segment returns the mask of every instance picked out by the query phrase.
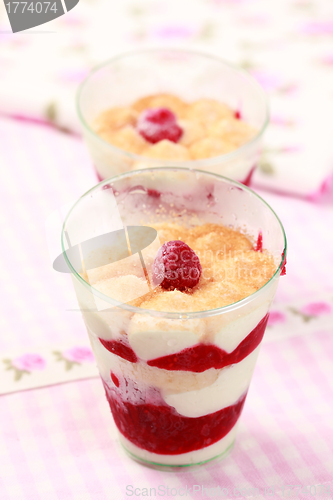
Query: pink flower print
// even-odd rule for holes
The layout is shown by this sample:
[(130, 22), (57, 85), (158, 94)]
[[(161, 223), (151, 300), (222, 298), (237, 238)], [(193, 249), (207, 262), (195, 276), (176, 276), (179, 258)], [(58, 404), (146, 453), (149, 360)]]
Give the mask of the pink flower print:
[(70, 361), (80, 363), (80, 364), (84, 362), (93, 362), (95, 361), (94, 356), (90, 348), (86, 347), (74, 347), (70, 349), (63, 352), (62, 354), (64, 358)]
[(332, 313), (332, 309), (331, 305), (325, 302), (312, 302), (304, 306), (301, 310), (302, 313), (308, 316), (320, 316)]
[(19, 381), (24, 374), (31, 374), (32, 371), (39, 371), (44, 370), (46, 366), (46, 362), (40, 355), (36, 354), (26, 354), (12, 360), (10, 359), (3, 359), (3, 362), (6, 366), (5, 370), (14, 370), (14, 381)]
[(81, 365), (86, 362), (90, 362), (90, 363), (95, 361), (93, 354), (90, 348), (84, 346), (84, 347), (77, 346), (62, 352), (58, 351), (53, 351), (53, 354), (57, 357), (57, 361), (64, 362), (65, 370), (68, 371), (72, 369), (76, 365)]
[(333, 20), (327, 20), (329, 21), (323, 20), (325, 21), (314, 21), (309, 23), (304, 26), (303, 27), (301, 31), (307, 35), (317, 36), (320, 35), (333, 35)]
[(13, 360), (12, 363), (13, 367), (21, 371), (25, 371), (29, 372), (37, 370), (44, 370), (46, 363), (44, 359), (40, 356), (37, 354), (27, 354)]
[(301, 316), (304, 322), (308, 322), (311, 320), (323, 315), (330, 314), (332, 311), (332, 306), (326, 302), (311, 302), (302, 307), (301, 309), (289, 308), (290, 311), (294, 314)]
[(268, 325), (271, 326), (272, 326), (279, 323), (284, 323), (286, 320), (286, 315), (281, 312), (276, 310), (270, 312), (268, 320)]
[(59, 78), (62, 82), (67, 83), (80, 83), (87, 75), (88, 74), (88, 70), (84, 69), (65, 69), (67, 70), (62, 70), (59, 74)]
[(251, 72), (254, 77), (266, 91), (275, 91), (282, 87), (284, 82), (281, 76), (276, 74), (271, 73), (267, 71), (264, 71), (256, 70)]
[(267, 92), (280, 92), (286, 94), (290, 94), (296, 91), (298, 87), (295, 83), (291, 82), (287, 82), (281, 75), (271, 72), (262, 70), (257, 70), (250, 72), (254, 77)]
[(151, 32), (150, 36), (153, 38), (166, 40), (179, 39), (177, 40), (191, 38), (197, 34), (199, 30), (197, 26), (185, 25), (163, 25), (165, 26), (160, 26), (156, 28)]

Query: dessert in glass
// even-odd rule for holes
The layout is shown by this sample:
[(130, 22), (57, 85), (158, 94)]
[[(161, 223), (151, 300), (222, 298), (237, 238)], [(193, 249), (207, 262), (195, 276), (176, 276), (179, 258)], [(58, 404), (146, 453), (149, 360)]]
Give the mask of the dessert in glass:
[(63, 254), (69, 269), (111, 410), (123, 447), (137, 461), (155, 468), (173, 468), (200, 464), (227, 454), (234, 444), (239, 419), (245, 400), (280, 274), (284, 273), (286, 254), (286, 239), (282, 225), (275, 213), (260, 197), (244, 185), (216, 174), (174, 167), (132, 171), (102, 182), (81, 197), (65, 219), (62, 236)]
[(262, 136), (268, 121), (268, 108), (265, 94), (254, 78), (244, 71), (231, 65), (216, 57), (184, 50), (166, 49), (154, 49), (128, 53), (112, 59), (93, 70), (80, 87), (77, 97), (77, 108), (85, 141), (91, 154), (98, 178), (102, 180), (131, 170), (171, 165), (205, 170), (231, 178), (248, 185), (260, 155)]

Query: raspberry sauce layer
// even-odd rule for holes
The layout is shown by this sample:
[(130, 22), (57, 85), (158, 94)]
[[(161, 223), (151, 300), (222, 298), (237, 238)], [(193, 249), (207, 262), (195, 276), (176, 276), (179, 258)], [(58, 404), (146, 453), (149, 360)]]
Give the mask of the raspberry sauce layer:
[(147, 362), (148, 365), (168, 370), (176, 370), (198, 372), (202, 372), (211, 368), (220, 369), (224, 367), (241, 361), (253, 351), (260, 343), (263, 337), (266, 327), (269, 315), (267, 314), (243, 341), (239, 344), (235, 350), (229, 353), (212, 344), (200, 344), (193, 347), (187, 348), (178, 353), (154, 359)]
[(99, 338), (99, 340), (104, 347), (110, 352), (117, 355), (122, 358), (129, 361), (134, 363), (137, 362), (137, 357), (133, 350), (128, 346), (123, 343), (123, 342), (115, 340), (111, 340), (107, 341), (103, 339)]
[(211, 414), (196, 418), (192, 418), (179, 415), (173, 407), (161, 405), (143, 404), (137, 404), (121, 401), (117, 394), (104, 383), (106, 395), (115, 422), (120, 432), (130, 441), (138, 447), (153, 453), (169, 455), (176, 455), (204, 448), (222, 439), (235, 425), (241, 413), (246, 398), (246, 394), (241, 397), (237, 403)]

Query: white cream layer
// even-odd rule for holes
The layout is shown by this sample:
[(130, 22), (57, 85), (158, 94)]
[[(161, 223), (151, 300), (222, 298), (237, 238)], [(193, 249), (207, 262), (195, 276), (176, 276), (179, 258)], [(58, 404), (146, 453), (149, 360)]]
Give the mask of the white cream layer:
[(214, 344), (228, 353), (233, 352), (238, 346), (254, 329), (264, 317), (267, 314), (270, 302), (267, 302), (258, 307), (245, 316), (241, 314), (238, 318), (223, 326), (216, 334), (214, 338)]
[(162, 391), (161, 395), (165, 402), (170, 406), (174, 407), (179, 414), (188, 417), (195, 418), (210, 414), (236, 403), (239, 398), (245, 393), (249, 386), (259, 351), (260, 345), (255, 350), (239, 363), (221, 369), (217, 380), (209, 386), (200, 389), (172, 394), (169, 390)]
[[(263, 318), (267, 313), (270, 303), (266, 302), (244, 316), (244, 314), (225, 325), (224, 315), (215, 317), (211, 322), (204, 319), (173, 320), (169, 319), (161, 319), (147, 315), (135, 314), (130, 322), (128, 330), (128, 340), (130, 345), (138, 357), (144, 360), (150, 360), (169, 355), (182, 351), (183, 349), (192, 347), (203, 341), (215, 345), (228, 353), (234, 351), (239, 344), (247, 337)], [(213, 322), (214, 328), (213, 333), (210, 328)]]
[(154, 317), (147, 315), (135, 314), (130, 323), (128, 331), (128, 339), (130, 345), (138, 357), (146, 361), (179, 352), (186, 348), (191, 347), (199, 343), (205, 332), (205, 322), (198, 319), (182, 320), (174, 320)]

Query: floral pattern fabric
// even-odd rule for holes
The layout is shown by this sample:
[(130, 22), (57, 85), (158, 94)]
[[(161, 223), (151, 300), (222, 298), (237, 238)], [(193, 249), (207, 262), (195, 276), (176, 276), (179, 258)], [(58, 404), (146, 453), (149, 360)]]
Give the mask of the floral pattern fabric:
[(94, 356), (90, 347), (86, 346), (74, 346), (60, 350), (53, 350), (49, 348), (40, 349), (40, 353), (27, 353), (16, 356), (3, 356), (0, 365), (0, 394), (4, 394), (38, 387), (42, 387), (82, 379), (96, 377), (98, 376), (98, 371), (96, 367)]
[[(313, 201), (329, 199), (332, 186), (332, 151), (333, 5), (330, 0), (183, 0), (180, 6), (179, 0), (124, 0), (118, 3), (107, 0), (82, 0), (70, 13), (43, 27), (34, 35), (27, 33), (11, 34), (2, 1), (0, 7), (0, 113), (20, 120), (0, 118), (0, 164), (5, 167), (0, 187), (2, 207), (0, 214), (4, 236), (0, 249), (2, 325), (0, 368), (0, 394), (18, 392), (1, 398), (2, 449), (0, 498), (15, 500), (50, 498), (100, 500), (126, 497), (126, 484), (147, 487), (191, 488), (195, 482), (205, 488), (226, 487), (230, 497), (245, 494), (250, 498), (255, 487), (263, 497), (296, 494), (297, 490), (282, 490), (285, 484), (302, 485), (307, 495), (327, 498), (333, 473), (331, 409), (332, 377), (333, 285), (330, 223), (333, 219), (327, 208), (290, 197), (280, 197), (269, 193), (268, 200), (286, 227), (289, 246), (287, 276), (281, 279), (251, 387), (234, 451), (225, 461), (195, 470), (179, 472), (175, 475), (142, 468), (127, 458), (117, 442), (116, 432), (98, 380), (79, 380), (98, 376), (70, 280), (52, 271), (44, 242), (45, 219), (55, 207), (76, 199), (96, 181), (87, 153), (76, 136), (60, 133), (78, 131), (74, 101), (77, 86), (92, 66), (126, 49), (168, 44), (208, 51), (248, 69), (265, 87), (271, 101), (271, 124), (266, 135), (264, 154), (256, 175), (256, 183), (275, 190), (305, 196)], [(28, 125), (31, 121), (53, 127)], [(44, 386), (48, 389), (24, 391)]]
[(151, 0), (112, 2), (108, 0), (80, 0), (80, 4), (67, 14), (41, 27), (38, 33), (11, 33), (4, 5), (0, 3), (0, 113), (20, 119), (28, 119), (43, 123), (52, 123), (63, 131), (78, 132), (79, 126), (75, 108), (75, 93), (79, 84), (93, 66), (124, 51), (159, 45), (169, 45), (196, 49), (215, 54), (246, 69), (255, 77), (268, 93), (271, 110), (271, 123), (266, 135), (263, 156), (254, 178), (256, 185), (276, 191), (305, 197), (312, 201), (333, 202), (333, 151), (331, 141), (333, 125), (333, 3), (329, 0), (282, 0), (272, 3), (265, 0), (183, 0), (181, 12), (187, 14), (180, 16), (178, 0)]
[[(93, 378), (99, 376), (92, 350), (87, 346), (74, 346), (60, 350), (44, 349), (40, 354), (29, 353), (11, 358), (6, 356), (2, 360), (3, 364), (0, 368), (0, 394), (8, 393), (30, 388), (46, 386), (86, 378)], [(333, 331), (333, 294), (324, 296), (322, 300), (314, 302), (304, 301), (290, 305), (278, 306), (274, 304), (270, 313), (266, 332), (263, 343), (269, 343), (296, 336), (305, 335), (314, 331)]]

